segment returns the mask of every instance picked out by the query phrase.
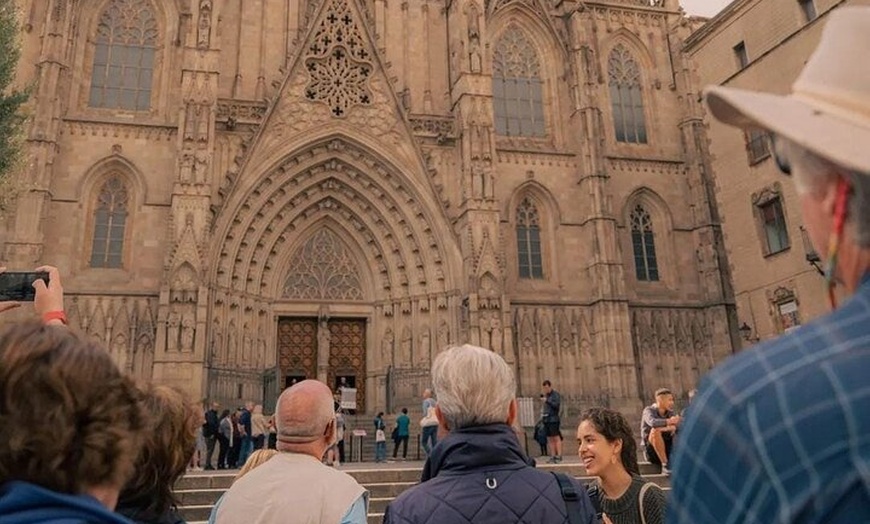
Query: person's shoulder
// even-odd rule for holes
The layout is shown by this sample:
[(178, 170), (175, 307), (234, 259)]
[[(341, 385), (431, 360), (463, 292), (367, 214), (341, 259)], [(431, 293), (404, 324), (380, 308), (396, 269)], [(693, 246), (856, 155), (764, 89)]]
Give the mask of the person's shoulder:
[[(711, 371), (705, 379), (706, 386), (724, 395), (720, 399), (730, 403), (741, 404), (750, 398), (766, 394), (767, 388), (774, 384), (790, 384), (795, 387), (800, 387), (806, 371), (816, 370), (828, 357), (847, 351), (850, 334), (845, 332), (854, 326), (844, 324), (842, 315), (831, 314), (796, 329), (775, 339), (758, 344), (733, 355)], [(865, 335), (870, 333), (866, 323), (862, 328)]]

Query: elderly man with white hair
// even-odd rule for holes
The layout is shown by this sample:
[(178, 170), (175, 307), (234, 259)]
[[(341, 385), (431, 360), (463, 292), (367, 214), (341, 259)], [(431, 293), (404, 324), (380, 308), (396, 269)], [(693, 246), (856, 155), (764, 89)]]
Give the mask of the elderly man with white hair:
[(235, 524), (248, 522), (262, 524), (283, 524), (289, 522), (296, 524), (367, 524), (368, 494), (351, 476), (324, 465), (321, 460), (326, 450), (335, 443), (337, 435), (332, 393), (326, 385), (314, 380), (304, 380), (285, 390), (279, 398), (276, 409), (277, 443), (278, 454), (236, 481), (225, 494), (216, 511), (216, 523), (221, 524)]
[(447, 434), (431, 452), (423, 472), (423, 483), (404, 492), (387, 509), (383, 521), (388, 524), (508, 524), (512, 523), (593, 524), (595, 514), (585, 489), (576, 479), (537, 470), (529, 465), (512, 426), (517, 417), (516, 380), (510, 367), (497, 353), (475, 346), (465, 345), (450, 348), (438, 355), (432, 366), (431, 378), (438, 400), (434, 411), (442, 432)]
[(831, 12), (819, 46), (793, 87), (793, 94), (784, 97), (720, 87), (708, 89), (706, 97), (713, 116), (732, 125), (765, 129), (772, 133), (777, 164), (795, 182), (806, 227), (813, 243), (824, 258), (831, 305), (835, 308), (835, 284), (848, 299), (831, 313), (780, 338), (738, 354), (705, 377), (679, 435), (668, 515), (668, 523), (870, 523), (870, 280), (870, 69), (864, 61), (870, 46), (870, 7), (843, 7)]

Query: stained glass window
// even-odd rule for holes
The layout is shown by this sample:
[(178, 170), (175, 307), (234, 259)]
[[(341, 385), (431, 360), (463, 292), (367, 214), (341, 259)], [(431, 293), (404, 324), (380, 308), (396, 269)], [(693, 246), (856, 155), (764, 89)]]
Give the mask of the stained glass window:
[(542, 137), (546, 135), (543, 102), (543, 85), (540, 61), (535, 49), (525, 36), (522, 30), (515, 26), (510, 26), (497, 42), (493, 59), (493, 99), (496, 132), (500, 135), (509, 136)]
[(517, 224), (516, 229), (517, 237), (519, 278), (543, 279), (543, 271), (541, 247), (541, 231), (538, 210), (532, 201), (527, 196), (520, 204), (517, 209)]
[(89, 106), (97, 108), (111, 108), (135, 111), (146, 111), (150, 109), (155, 55), (158, 42), (158, 24), (150, 2), (139, 0), (112, 0), (101, 14), (96, 34), (89, 102)]
[(636, 272), (636, 276), (639, 281), (659, 281), (659, 273), (656, 256), (655, 239), (652, 220), (648, 211), (638, 204), (632, 212), (630, 218), (632, 243)]
[(645, 144), (648, 140), (645, 122), (641, 77), (639, 65), (625, 45), (619, 44), (612, 50), (608, 62), (608, 68), (609, 84), (616, 138), (618, 142)]
[(90, 266), (97, 268), (122, 268), (123, 248), (127, 215), (128, 195), (127, 188), (120, 176), (115, 175), (109, 178), (100, 189), (94, 214), (94, 225), (92, 249)]

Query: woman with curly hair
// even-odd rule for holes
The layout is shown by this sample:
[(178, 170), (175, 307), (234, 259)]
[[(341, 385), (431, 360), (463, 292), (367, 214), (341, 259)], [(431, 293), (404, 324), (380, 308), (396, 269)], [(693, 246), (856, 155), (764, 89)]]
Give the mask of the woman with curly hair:
[(173, 493), (173, 488), (177, 480), (185, 473), (186, 467), (195, 450), (196, 442), (196, 433), (201, 415), (197, 406), (188, 402), (181, 392), (168, 386), (142, 385), (143, 402), (148, 419), (153, 422), (153, 428), (144, 441), (137, 459), (134, 476), (123, 489), (116, 511), (139, 524), (179, 524), (185, 522), (176, 511), (177, 502)]
[(103, 347), (62, 326), (43, 325), (37, 321), (11, 325), (0, 331), (0, 476), (0, 522), (11, 524), (71, 523), (126, 524), (127, 520), (112, 512), (122, 488), (134, 472), (134, 464), (146, 422), (137, 388), (119, 370)]
[(630, 426), (624, 416), (615, 411), (603, 408), (592, 408), (583, 413), (577, 432), (579, 455), (588, 475), (597, 476), (598, 480), (589, 486), (589, 494), (594, 506), (602, 512), (604, 524), (660, 524), (664, 523), (665, 499), (663, 492), (658, 486), (641, 478), (637, 458), (637, 444)]

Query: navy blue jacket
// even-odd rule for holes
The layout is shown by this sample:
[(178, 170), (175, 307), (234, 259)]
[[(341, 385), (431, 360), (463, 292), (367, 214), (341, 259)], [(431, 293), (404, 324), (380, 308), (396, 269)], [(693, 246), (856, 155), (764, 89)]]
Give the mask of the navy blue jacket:
[[(464, 523), (485, 524), (568, 524), (566, 505), (556, 479), (551, 473), (537, 470), (530, 466), (513, 430), (505, 424), (495, 424), (453, 431), (434, 448), (424, 468), (422, 483), (404, 492), (388, 506), (384, 518), (384, 524), (460, 524)], [(585, 488), (579, 481), (573, 480), (575, 488), (580, 495), (581, 523), (590, 524), (594, 522), (595, 514)]]
[(0, 521), (4, 524), (131, 524), (129, 520), (120, 515), (113, 513), (94, 498), (86, 495), (73, 495), (54, 492), (27, 482), (11, 481), (0, 486)]

